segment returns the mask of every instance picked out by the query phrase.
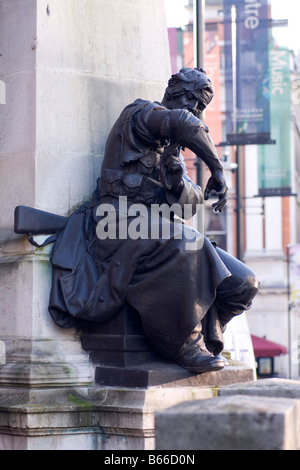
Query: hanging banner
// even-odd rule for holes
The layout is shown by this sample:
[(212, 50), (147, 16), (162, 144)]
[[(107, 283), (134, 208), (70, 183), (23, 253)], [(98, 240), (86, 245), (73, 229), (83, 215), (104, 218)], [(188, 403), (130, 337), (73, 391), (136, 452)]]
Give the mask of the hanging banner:
[(269, 59), (268, 50), (269, 31), (268, 12), (268, 0), (223, 0), (224, 10), (225, 67), (226, 109), (226, 123), (227, 145), (270, 144), (275, 142), (270, 139), (270, 102), (268, 66)]
[(291, 148), (290, 137), (290, 81), (289, 50), (286, 48), (278, 48), (273, 39), (270, 43), (270, 79), (271, 131), (277, 143), (273, 146), (262, 146), (258, 149), (259, 161), (259, 196), (263, 197), (272, 196), (287, 196), (291, 195), (291, 161), (290, 152)]

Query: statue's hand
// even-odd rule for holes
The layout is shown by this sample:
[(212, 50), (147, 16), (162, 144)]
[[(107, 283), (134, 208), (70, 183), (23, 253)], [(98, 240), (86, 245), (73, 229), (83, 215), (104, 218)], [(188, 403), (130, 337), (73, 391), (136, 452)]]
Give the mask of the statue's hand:
[(170, 181), (172, 185), (172, 189), (176, 192), (181, 191), (183, 184), (182, 178), (184, 173), (184, 168), (179, 158), (171, 155), (166, 158), (164, 162), (167, 172), (169, 181)]
[(209, 178), (204, 194), (204, 200), (208, 200), (212, 192), (216, 193), (212, 195), (219, 197), (219, 201), (212, 205), (214, 212), (222, 212), (223, 209), (227, 202), (227, 195), (228, 187), (227, 187), (223, 171), (218, 170), (211, 174), (213, 175)]

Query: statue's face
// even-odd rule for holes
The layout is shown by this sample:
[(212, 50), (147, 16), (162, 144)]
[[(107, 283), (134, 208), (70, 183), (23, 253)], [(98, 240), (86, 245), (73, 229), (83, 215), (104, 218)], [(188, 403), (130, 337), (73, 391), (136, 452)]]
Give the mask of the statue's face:
[(192, 91), (188, 91), (182, 96), (184, 107), (184, 109), (186, 109), (196, 116), (198, 118), (200, 118), (201, 114), (204, 110), (206, 107), (202, 100), (199, 99), (199, 96), (196, 96)]
[(170, 104), (173, 109), (185, 109), (192, 113), (193, 114), (198, 118), (200, 118), (201, 114), (204, 110), (206, 107), (202, 100), (201, 100), (199, 95), (197, 92), (197, 96), (194, 92), (190, 91), (186, 91), (184, 94), (170, 101)]

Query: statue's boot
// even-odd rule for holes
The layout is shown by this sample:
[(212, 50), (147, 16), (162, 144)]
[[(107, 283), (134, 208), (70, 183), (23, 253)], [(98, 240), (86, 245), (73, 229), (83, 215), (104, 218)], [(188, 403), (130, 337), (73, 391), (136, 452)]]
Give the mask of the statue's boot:
[(192, 333), (186, 341), (176, 356), (176, 360), (178, 364), (192, 373), (201, 373), (222, 370), (225, 366), (224, 359), (220, 356), (215, 356), (208, 351), (205, 345), (204, 337), (201, 332), (201, 326), (199, 325), (194, 329)]

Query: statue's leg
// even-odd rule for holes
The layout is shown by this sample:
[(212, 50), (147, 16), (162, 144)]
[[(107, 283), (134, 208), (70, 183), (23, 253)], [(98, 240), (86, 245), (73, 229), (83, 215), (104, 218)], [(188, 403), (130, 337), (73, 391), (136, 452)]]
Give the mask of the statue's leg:
[(165, 357), (174, 359), (182, 366), (192, 372), (198, 373), (222, 369), (225, 364), (221, 358), (216, 358), (206, 347), (201, 323), (214, 301), (217, 287), (224, 278), (230, 275), (224, 264), (217, 255), (213, 246), (206, 239), (201, 250), (186, 251), (186, 239), (173, 239), (171, 240), (158, 240), (156, 248), (139, 263), (136, 273), (127, 291), (126, 299), (139, 313), (146, 334), (152, 343)]
[(250, 268), (223, 250), (215, 248), (220, 258), (231, 273), (231, 276), (223, 280), (217, 288), (215, 301), (210, 308), (202, 322), (202, 329), (207, 349), (216, 356), (222, 352), (223, 348), (223, 334), (226, 330), (226, 326), (233, 317), (237, 316), (250, 309), (253, 300), (258, 291), (259, 282), (255, 275)]
[(217, 294), (215, 304), (218, 311), (218, 317), (223, 328), (225, 328), (226, 324), (234, 317), (250, 309), (254, 298), (258, 292), (259, 282), (256, 276), (250, 268), (238, 260), (217, 247), (217, 252), (223, 262), (232, 274), (232, 276), (223, 280), (219, 285), (217, 289)]
[(224, 342), (223, 337), (224, 329), (219, 319), (219, 314), (215, 302), (214, 302), (208, 311), (201, 323), (203, 335), (205, 339), (205, 343), (207, 350), (215, 356), (219, 355), (224, 349)]

